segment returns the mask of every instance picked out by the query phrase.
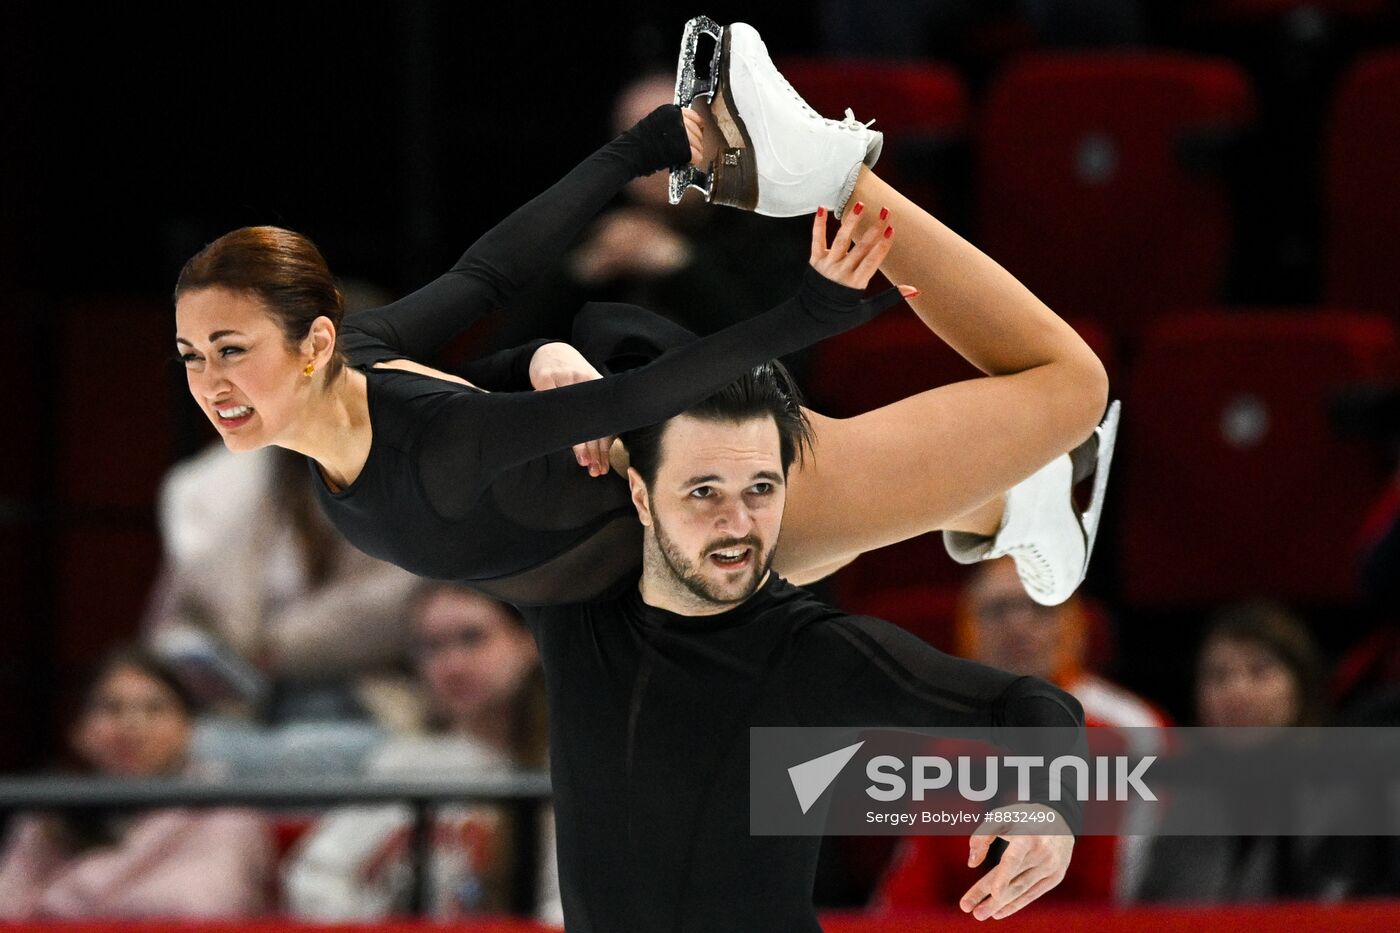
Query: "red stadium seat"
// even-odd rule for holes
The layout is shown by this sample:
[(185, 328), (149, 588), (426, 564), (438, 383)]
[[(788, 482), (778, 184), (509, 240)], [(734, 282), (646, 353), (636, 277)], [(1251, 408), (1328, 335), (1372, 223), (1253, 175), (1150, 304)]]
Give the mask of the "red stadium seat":
[(1335, 304), (1387, 311), (1400, 319), (1400, 48), (1364, 57), (1343, 80), (1334, 104), (1325, 146), (1326, 229), (1325, 290), (1327, 300)]
[(977, 230), (984, 248), (1062, 315), (1093, 316), (1117, 335), (1134, 335), (1157, 313), (1218, 303), (1232, 241), (1232, 216), (1226, 182), (1209, 166), (1216, 151), (1251, 118), (1254, 97), (1241, 68), (1226, 60), (1163, 52), (1050, 53), (1027, 56), (1004, 72), (990, 90), (980, 131), (981, 163)]
[(931, 63), (897, 63), (851, 59), (797, 59), (779, 62), (783, 74), (813, 108), (826, 117), (840, 119), (849, 107), (860, 121), (876, 120), (875, 127), (885, 134), (885, 147), (877, 170), (919, 204), (937, 212), (945, 200), (932, 159), (941, 147), (965, 137), (969, 118), (969, 103), (964, 85), (952, 67)]
[[(980, 372), (939, 339), (910, 310), (896, 309), (861, 327), (822, 343), (815, 350), (809, 387), (814, 409), (835, 417), (850, 417), (935, 387), (980, 376)], [(892, 587), (957, 584), (964, 578), (963, 568), (947, 556), (939, 534), (929, 534), (863, 555), (837, 575), (838, 595), (843, 601)], [(1109, 339), (1091, 322), (1074, 320), (1073, 325), (1104, 362), (1112, 378), (1114, 366)]]
[(814, 108), (825, 116), (840, 118), (846, 108), (852, 108), (860, 120), (878, 119), (878, 126), (887, 133), (898, 135), (925, 134), (950, 135), (965, 132), (968, 116), (968, 103), (966, 91), (957, 73), (949, 66), (926, 62), (895, 62), (853, 59), (789, 58), (780, 63), (782, 73)]
[(1335, 391), (1350, 383), (1380, 378), (1400, 363), (1400, 337), (1384, 317), (1342, 312), (1201, 312), (1170, 316), (1148, 333), (1129, 388), (1122, 468), (1125, 518), (1123, 568), (1124, 596), (1137, 606), (1178, 606), (1259, 595), (1309, 602), (1349, 600), (1355, 595), (1355, 537), (1376, 494), (1388, 480), (1384, 463), (1366, 443), (1337, 438), (1327, 424), (1327, 406)]

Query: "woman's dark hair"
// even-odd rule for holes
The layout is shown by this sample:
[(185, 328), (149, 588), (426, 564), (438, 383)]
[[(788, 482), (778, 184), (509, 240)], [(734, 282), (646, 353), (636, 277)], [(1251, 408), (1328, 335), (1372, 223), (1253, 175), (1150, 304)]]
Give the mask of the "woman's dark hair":
[(1283, 606), (1269, 601), (1254, 601), (1227, 607), (1214, 618), (1202, 643), (1202, 654), (1213, 643), (1224, 641), (1257, 645), (1275, 657), (1290, 673), (1296, 685), (1299, 707), (1295, 726), (1319, 726), (1326, 720), (1325, 668), (1321, 655), (1305, 624)]
[[(343, 298), (319, 249), (305, 236), (273, 225), (238, 228), (211, 242), (186, 262), (178, 277), (173, 297), (176, 302), (184, 293), (202, 288), (217, 287), (254, 294), (264, 303), (279, 324), (290, 347), (305, 339), (313, 322), (322, 315), (330, 319), (339, 333), (344, 310)], [(344, 358), (337, 347), (327, 367), (325, 383), (328, 387), (344, 366)]]
[[(766, 417), (773, 418), (779, 431), (781, 463), (785, 476), (793, 460), (800, 460), (804, 449), (810, 449), (812, 442), (811, 426), (801, 407), (800, 392), (787, 369), (776, 360), (759, 366), (682, 414), (704, 420), (736, 423)], [(622, 439), (628, 451), (630, 466), (638, 471), (648, 488), (653, 485), (661, 459), (661, 444), (669, 420), (623, 434)]]
[(194, 694), (180, 676), (176, 668), (161, 657), (143, 646), (126, 644), (113, 649), (101, 659), (88, 679), (83, 698), (83, 713), (91, 707), (101, 686), (114, 674), (121, 670), (135, 670), (169, 690), (174, 697), (186, 717), (193, 718), (200, 712), (199, 704)]

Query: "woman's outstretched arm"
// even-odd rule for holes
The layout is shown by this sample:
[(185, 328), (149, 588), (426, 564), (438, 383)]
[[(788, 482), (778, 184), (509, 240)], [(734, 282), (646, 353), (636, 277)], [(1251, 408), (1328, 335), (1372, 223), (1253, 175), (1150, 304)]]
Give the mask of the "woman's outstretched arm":
[(825, 244), (824, 229), (814, 233), (810, 265), (797, 295), (760, 315), (663, 353), (656, 361), (633, 370), (548, 391), (460, 399), (461, 416), (472, 424), (433, 426), (435, 435), (466, 438), (480, 447), (477, 458), (483, 477), (581, 442), (654, 424), (680, 413), (719, 390), (751, 368), (859, 325), (914, 291), (912, 287), (893, 289), (872, 299), (863, 299), (863, 290), (895, 238), (868, 230), (848, 249), (854, 223), (846, 223), (831, 248)]
[(627, 183), (638, 177), (700, 157), (700, 119), (694, 112), (666, 104), (587, 158), (561, 180), (501, 221), (471, 246), (448, 273), (390, 305), (346, 317), (345, 329), (367, 334), (407, 358), (425, 360), (482, 316), (502, 307), (529, 280), (556, 263), (572, 240)]

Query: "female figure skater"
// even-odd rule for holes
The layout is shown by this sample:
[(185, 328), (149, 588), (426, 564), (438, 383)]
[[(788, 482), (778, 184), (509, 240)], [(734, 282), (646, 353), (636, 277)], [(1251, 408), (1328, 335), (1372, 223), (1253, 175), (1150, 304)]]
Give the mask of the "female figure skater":
[[(776, 568), (795, 582), (816, 579), (862, 552), (938, 528), (984, 534), (970, 557), (1060, 550), (1068, 554), (1057, 582), (1071, 591), (1082, 577), (1086, 537), (1070, 502), (1067, 451), (1088, 437), (1103, 410), (1106, 388), (1102, 365), (1076, 334), (1007, 273), (862, 166), (878, 149), (877, 133), (823, 120), (815, 128), (757, 41), (725, 60), (778, 110), (764, 126), (749, 122), (760, 169), (779, 161), (817, 164), (806, 180), (814, 221), (810, 271), (797, 296), (763, 315), (673, 350), (646, 367), (602, 379), (567, 345), (539, 343), (480, 362), (467, 376), (500, 390), (562, 385), (542, 392), (491, 392), (417, 363), (482, 315), (496, 308), (563, 248), (621, 187), (637, 176), (700, 158), (700, 123), (694, 113), (659, 108), (488, 233), (446, 275), (396, 303), (341, 321), (338, 294), (320, 255), (304, 237), (271, 228), (244, 228), (215, 241), (188, 262), (176, 287), (177, 338), (192, 394), (232, 450), (279, 444), (308, 456), (319, 499), (336, 526), (360, 549), (421, 575), (461, 581), (507, 602), (533, 606), (599, 597), (636, 567), (639, 531), (624, 482), (609, 469), (609, 446), (597, 439), (663, 420), (708, 396), (751, 367), (858, 324), (903, 294), (938, 334), (992, 376), (929, 391), (854, 419), (814, 418), (816, 452), (793, 474), (788, 531)], [(893, 282), (919, 282), (863, 303), (860, 294), (878, 265)], [(832, 246), (827, 241), (823, 204), (849, 209)], [(1065, 466), (1048, 482), (1020, 483), (1053, 458)], [(605, 318), (617, 308), (586, 308), (581, 320)]]

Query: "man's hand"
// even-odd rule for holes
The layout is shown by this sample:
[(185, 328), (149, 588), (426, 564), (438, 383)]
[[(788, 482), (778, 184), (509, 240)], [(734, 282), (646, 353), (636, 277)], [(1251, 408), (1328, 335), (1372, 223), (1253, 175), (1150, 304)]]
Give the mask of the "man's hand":
[[(532, 356), (529, 368), (529, 375), (532, 386), (537, 390), (547, 390), (602, 378), (601, 374), (576, 349), (567, 343), (557, 342), (543, 345)], [(609, 452), (615, 438), (610, 436), (573, 446), (573, 451), (579, 465), (588, 469), (591, 477), (605, 475), (610, 467)]]
[[(1057, 885), (1065, 877), (1075, 840), (1057, 813), (1055, 823), (1009, 822), (998, 818), (999, 814), (1013, 812), (1055, 812), (1051, 808), (1038, 804), (1019, 804), (1001, 808), (989, 814), (970, 839), (969, 867), (975, 867), (983, 863), (993, 841), (998, 837), (1007, 839), (1008, 845), (998, 865), (976, 882), (960, 900), (959, 907), (979, 920), (1002, 919), (1013, 914)], [(1056, 826), (1063, 833), (1054, 835), (1029, 835), (1034, 826)]]

